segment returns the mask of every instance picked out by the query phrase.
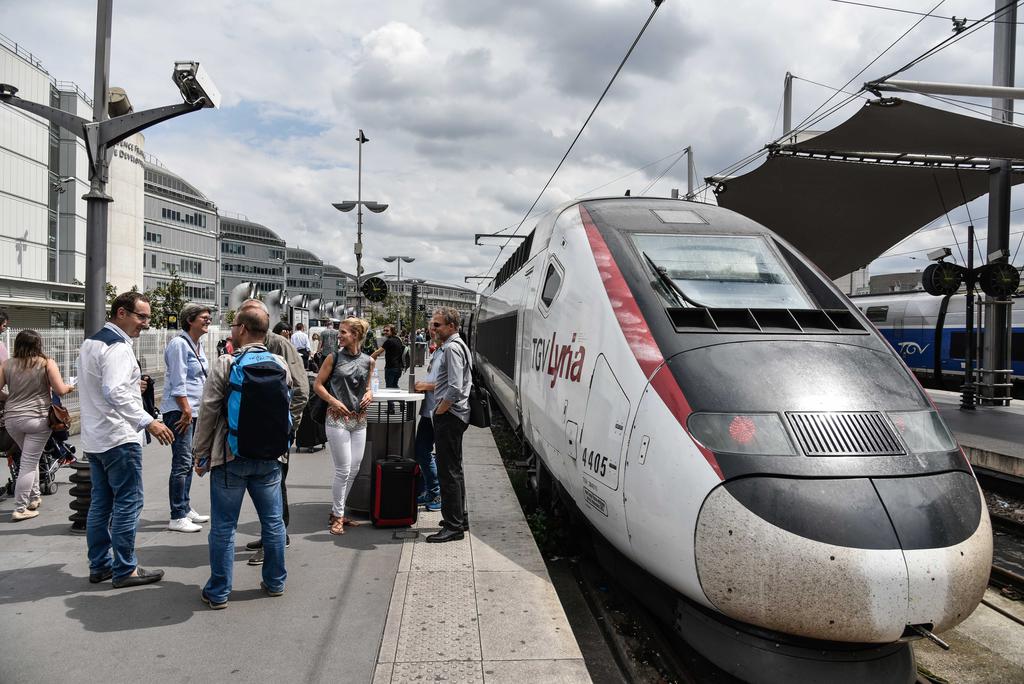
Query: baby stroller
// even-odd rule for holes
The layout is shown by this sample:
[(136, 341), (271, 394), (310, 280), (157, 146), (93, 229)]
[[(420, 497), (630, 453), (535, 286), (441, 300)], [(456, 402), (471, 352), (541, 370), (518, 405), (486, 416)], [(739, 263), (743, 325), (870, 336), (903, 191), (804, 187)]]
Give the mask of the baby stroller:
[[(48, 495), (56, 493), (58, 488), (56, 477), (57, 472), (61, 467), (70, 466), (76, 459), (75, 454), (76, 448), (68, 443), (68, 435), (66, 431), (52, 433), (45, 446), (39, 462), (39, 483), (41, 494)], [(6, 485), (6, 491), (7, 495), (13, 495), (20, 468), (20, 451), (15, 444), (13, 449), (7, 452), (10, 477)]]
[[(70, 466), (76, 459), (74, 446), (69, 444), (69, 435), (66, 431), (52, 432), (41, 454), (39, 465), (39, 487), (43, 495), (50, 495), (56, 493), (58, 486), (56, 479), (57, 472), (61, 467)], [(19, 473), (21, 452), (16, 443), (12, 439), (6, 453), (10, 474), (10, 478), (6, 484), (5, 490), (8, 495), (13, 495)], [(59, 405), (60, 399), (54, 396), (54, 402)]]

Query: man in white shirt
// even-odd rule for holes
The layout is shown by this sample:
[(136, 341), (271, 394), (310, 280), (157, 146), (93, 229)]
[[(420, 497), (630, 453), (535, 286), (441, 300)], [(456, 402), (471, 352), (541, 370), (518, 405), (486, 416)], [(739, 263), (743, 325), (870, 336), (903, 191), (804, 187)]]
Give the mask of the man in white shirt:
[(310, 340), (304, 329), (304, 324), (300, 322), (294, 324), (294, 330), (290, 339), (291, 343), (299, 353), (303, 360), (304, 367), (308, 368), (310, 353)]
[(145, 296), (135, 291), (118, 295), (112, 304), (109, 321), (94, 335), (85, 340), (80, 350), (78, 387), (80, 392), (81, 444), (89, 461), (92, 486), (90, 507), (87, 520), (87, 541), (91, 583), (99, 583), (112, 578), (114, 589), (158, 582), (164, 574), (162, 570), (147, 570), (137, 565), (135, 554), (135, 537), (143, 502), (142, 463), (142, 430), (147, 431), (163, 445), (173, 442), (173, 432), (144, 411), (140, 387), (141, 373), (131, 341), (147, 328), (151, 317), (150, 303)]

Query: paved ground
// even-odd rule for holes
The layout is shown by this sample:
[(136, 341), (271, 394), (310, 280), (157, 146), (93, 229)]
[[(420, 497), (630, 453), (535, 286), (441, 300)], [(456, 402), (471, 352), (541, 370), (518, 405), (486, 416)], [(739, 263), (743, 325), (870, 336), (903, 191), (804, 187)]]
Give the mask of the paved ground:
[[(364, 526), (336, 538), (326, 532), (332, 472), (327, 451), (294, 456), (288, 482), (291, 505), (291, 547), (285, 556), (289, 576), (284, 597), (268, 598), (259, 591), (260, 569), (247, 565), (244, 543), (258, 536), (255, 510), (246, 498), (239, 527), (233, 592), (227, 610), (212, 612), (199, 601), (200, 589), (208, 576), (207, 533), (184, 534), (167, 531), (167, 478), (171, 450), (153, 444), (144, 451), (145, 503), (137, 545), (141, 565), (166, 569), (164, 581), (141, 588), (114, 590), (109, 583), (89, 585), (84, 537), (69, 534), (69, 493), (65, 484), (57, 494), (45, 497), (39, 518), (10, 524), (11, 499), (0, 501), (0, 681), (21, 683), (65, 681), (98, 682), (145, 680), (150, 682), (233, 681), (369, 682), (372, 677), (402, 548), (391, 532)], [(193, 506), (208, 513), (208, 480), (193, 481)], [(63, 469), (61, 481), (72, 471)]]
[[(470, 428), (465, 437), (465, 467), (471, 531), (464, 540), (438, 545), (424, 543), (422, 536), (405, 540), (373, 684), (437, 681), (496, 684), (587, 683), (591, 681), (577, 642), (511, 486), (490, 431)], [(417, 528), (425, 535), (437, 530), (439, 513), (421, 515)]]

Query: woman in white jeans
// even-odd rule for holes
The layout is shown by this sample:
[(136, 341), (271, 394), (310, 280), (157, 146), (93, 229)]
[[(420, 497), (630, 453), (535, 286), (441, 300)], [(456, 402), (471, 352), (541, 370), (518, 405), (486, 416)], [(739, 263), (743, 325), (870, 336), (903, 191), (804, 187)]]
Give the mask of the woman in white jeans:
[(314, 383), (314, 390), (328, 405), (325, 427), (335, 469), (332, 491), (333, 503), (330, 518), (330, 533), (336, 535), (344, 534), (344, 527), (349, 523), (345, 516), (345, 501), (360, 468), (366, 441), (366, 410), (373, 397), (370, 380), (374, 372), (374, 361), (369, 355), (360, 351), (369, 326), (365, 319), (349, 318), (341, 322), (338, 332), (339, 349), (325, 358)]
[(51, 404), (51, 391), (62, 396), (75, 389), (64, 383), (56, 363), (43, 354), (41, 337), (35, 330), (24, 330), (15, 337), (13, 357), (0, 365), (0, 390), (6, 385), (8, 389), (5, 411), (5, 425), (9, 434), (22, 450), (15, 491), (15, 509), (12, 514), (12, 522), (36, 517), (41, 503), (38, 468), (40, 458), (51, 433), (48, 420), (49, 408)]

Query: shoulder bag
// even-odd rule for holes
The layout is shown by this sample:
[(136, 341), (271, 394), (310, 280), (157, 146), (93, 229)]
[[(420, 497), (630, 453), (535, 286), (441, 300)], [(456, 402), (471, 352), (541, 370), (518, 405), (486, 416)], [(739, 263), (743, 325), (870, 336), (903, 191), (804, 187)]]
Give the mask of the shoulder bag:
[[(489, 397), (489, 392), (478, 384), (475, 379), (471, 379), (471, 385), (468, 402), (470, 412), (469, 425), (480, 428), (489, 428), (491, 424), (491, 411)], [(467, 361), (472, 377), (473, 369), (472, 359), (468, 346), (464, 341), (459, 339), (460, 346), (466, 351)]]

